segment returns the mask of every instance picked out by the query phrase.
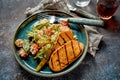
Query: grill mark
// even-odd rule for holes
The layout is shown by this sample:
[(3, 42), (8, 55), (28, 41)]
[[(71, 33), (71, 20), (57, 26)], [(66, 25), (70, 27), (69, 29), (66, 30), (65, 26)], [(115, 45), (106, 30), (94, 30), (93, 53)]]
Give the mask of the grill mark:
[(60, 68), (61, 69), (60, 59), (59, 54), (59, 52), (57, 50), (57, 55)]
[(51, 65), (53, 66), (50, 66), (54, 69), (52, 57), (51, 60)]
[(70, 36), (65, 32), (65, 35), (71, 40), (72, 40)]
[[(61, 46), (60, 38), (63, 42), (65, 42), (62, 36), (60, 34), (59, 37), (58, 41)], [(63, 43), (62, 44), (63, 46)]]
[(61, 46), (60, 42), (58, 40), (57, 43)]
[(78, 46), (81, 54), (81, 49), (78, 41)]
[(72, 51), (73, 51), (74, 59), (76, 57), (75, 54), (75, 52), (73, 46), (73, 41), (71, 41)]
[(65, 40), (60, 34), (59, 36), (63, 39), (63, 40), (65, 44)]
[(68, 65), (69, 63), (67, 53), (66, 45), (64, 46), (65, 48), (65, 53), (67, 60)]
[(58, 40), (54, 47), (53, 52), (56, 50), (56, 45), (59, 44), (57, 45), (61, 46), (59, 42)]

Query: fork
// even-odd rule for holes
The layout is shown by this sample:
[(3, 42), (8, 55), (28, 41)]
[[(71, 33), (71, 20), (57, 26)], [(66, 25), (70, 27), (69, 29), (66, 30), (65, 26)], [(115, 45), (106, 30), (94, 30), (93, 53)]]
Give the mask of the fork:
[(57, 17), (53, 15), (44, 14), (40, 14), (39, 16), (40, 20), (41, 18), (45, 18), (49, 20), (50, 23), (60, 23), (63, 19), (63, 21), (67, 21), (71, 23), (83, 24), (84, 25), (98, 26), (103, 26), (104, 24), (104, 22), (102, 20), (90, 19), (80, 17), (78, 18), (65, 18)]

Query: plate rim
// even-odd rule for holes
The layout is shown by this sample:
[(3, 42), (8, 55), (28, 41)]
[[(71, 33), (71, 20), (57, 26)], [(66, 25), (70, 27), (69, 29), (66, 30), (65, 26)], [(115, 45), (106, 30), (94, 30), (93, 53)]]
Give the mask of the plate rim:
[(66, 13), (66, 12), (55, 10), (47, 10), (45, 11), (41, 11), (30, 16), (24, 19), (20, 24), (19, 26), (18, 24), (18, 27), (15, 32), (13, 38), (12, 43), (13, 49), (13, 53), (15, 57), (15, 58), (21, 67), (30, 73), (38, 76), (47, 77), (54, 77), (61, 76), (70, 72), (81, 64), (85, 57), (87, 53), (88, 47), (88, 41), (89, 43), (88, 39), (88, 35), (87, 31), (83, 25), (81, 25), (84, 29), (84, 30), (86, 37), (86, 46), (84, 50), (84, 52), (81, 56), (79, 61), (78, 64), (76, 64), (72, 67), (62, 72), (57, 73), (47, 74), (47, 75), (42, 73), (42, 75), (40, 72), (36, 72), (31, 70), (22, 63), (18, 58), (15, 51), (14, 40), (15, 42), (15, 37), (17, 33), (18, 32), (21, 25), (29, 19), (34, 16), (38, 14), (43, 13), (54, 12), (52, 11), (65, 14), (72, 17), (75, 17), (75, 15)]

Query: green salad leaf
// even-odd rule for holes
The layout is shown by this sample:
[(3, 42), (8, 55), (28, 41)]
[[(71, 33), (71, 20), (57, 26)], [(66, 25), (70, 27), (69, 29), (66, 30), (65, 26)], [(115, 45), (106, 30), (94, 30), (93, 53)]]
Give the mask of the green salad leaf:
[(26, 51), (24, 52), (28, 52), (30, 48), (30, 45), (29, 40), (24, 40), (23, 45), (23, 49)]

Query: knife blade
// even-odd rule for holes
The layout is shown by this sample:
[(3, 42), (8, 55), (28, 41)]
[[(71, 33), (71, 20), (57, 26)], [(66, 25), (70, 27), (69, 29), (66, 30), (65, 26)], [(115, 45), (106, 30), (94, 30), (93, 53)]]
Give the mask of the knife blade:
[(73, 7), (70, 3), (67, 3), (67, 5), (70, 11), (74, 12), (87, 18), (96, 19), (100, 19), (100, 18), (88, 12), (78, 8)]

